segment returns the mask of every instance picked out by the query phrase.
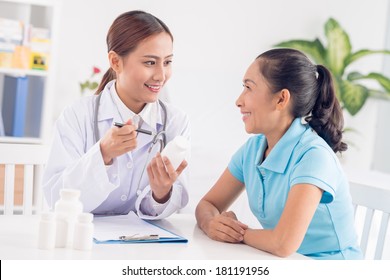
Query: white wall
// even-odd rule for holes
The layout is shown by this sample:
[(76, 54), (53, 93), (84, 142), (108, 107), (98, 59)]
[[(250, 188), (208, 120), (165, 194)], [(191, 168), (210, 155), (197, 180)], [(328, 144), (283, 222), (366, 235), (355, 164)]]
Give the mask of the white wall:
[[(242, 77), (247, 67), (257, 55), (271, 48), (273, 44), (287, 39), (323, 37), (323, 24), (331, 16), (337, 19), (350, 35), (354, 51), (361, 48), (382, 49), (384, 45), (388, 1), (384, 0), (371, 1), (353, 0), (329, 0), (325, 2), (306, 0), (287, 1), (283, 0), (264, 1), (254, 0), (231, 1), (227, 0), (211, 1), (207, 0), (189, 1), (176, 0), (164, 1), (159, 0), (107, 1), (83, 0), (65, 0), (63, 4), (58, 50), (60, 54), (57, 66), (55, 118), (65, 106), (80, 96), (78, 82), (88, 77), (92, 66), (96, 65), (106, 70), (107, 66), (105, 39), (107, 31), (114, 18), (123, 12), (133, 9), (141, 9), (152, 13), (167, 23), (175, 37), (174, 54), (174, 71), (172, 79), (168, 84), (168, 91), (172, 101), (189, 113), (192, 122), (193, 152), (191, 164), (192, 168), (191, 200), (188, 209), (192, 210), (202, 195), (206, 192), (226, 166), (232, 154), (248, 137), (244, 131), (239, 112), (234, 103), (242, 88)], [(362, 160), (352, 162), (365, 165), (371, 162), (375, 130), (372, 132), (372, 124), (367, 124), (371, 135), (362, 142), (368, 144), (361, 156), (351, 156)], [(355, 66), (372, 71), (381, 71), (381, 56), (374, 56)], [(358, 124), (366, 122), (363, 115), (359, 120)], [(376, 110), (374, 105), (366, 114), (372, 114), (371, 110)], [(347, 119), (347, 124), (353, 122)]]
[[(390, 140), (390, 129), (388, 129), (388, 122), (390, 118), (390, 102), (381, 102), (378, 108), (378, 119), (376, 128), (377, 132), (375, 144), (373, 164), (372, 168), (380, 171), (390, 173), (390, 164), (389, 160), (390, 156), (390, 150), (389, 146)], [(385, 45), (385, 49), (390, 49), (390, 5), (388, 5), (387, 31)], [(386, 56), (384, 60), (383, 67), (383, 73), (388, 76), (390, 76), (390, 56)]]

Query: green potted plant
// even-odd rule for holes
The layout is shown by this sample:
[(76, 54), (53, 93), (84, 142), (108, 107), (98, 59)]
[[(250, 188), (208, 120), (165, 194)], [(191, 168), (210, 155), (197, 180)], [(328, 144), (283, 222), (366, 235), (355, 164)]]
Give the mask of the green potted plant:
[[(299, 39), (286, 41), (276, 44), (275, 47), (282, 47), (298, 49), (306, 54), (313, 59), (315, 63), (324, 65), (331, 71), (334, 79), (336, 89), (336, 93), (342, 107), (348, 111), (352, 116), (359, 112), (369, 96), (373, 96), (383, 98), (390, 99), (390, 79), (382, 74), (374, 72), (366, 74), (362, 74), (358, 72), (351, 72), (347, 73), (347, 68), (350, 64), (363, 57), (368, 55), (380, 53), (385, 54), (390, 54), (390, 50), (372, 50), (364, 49), (353, 52), (350, 40), (348, 35), (335, 19), (329, 18), (324, 27), (327, 41), (327, 47), (317, 38), (312, 41)], [(375, 80), (379, 85), (379, 89), (372, 89), (360, 83), (363, 80)]]

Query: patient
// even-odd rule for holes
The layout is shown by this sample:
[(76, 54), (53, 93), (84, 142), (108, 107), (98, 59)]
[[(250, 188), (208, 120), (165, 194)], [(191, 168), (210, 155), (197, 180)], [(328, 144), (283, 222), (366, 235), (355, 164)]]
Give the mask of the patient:
[[(272, 49), (258, 56), (248, 68), (243, 80), (243, 91), (236, 101), (236, 105), (240, 109), (246, 132), (254, 135), (233, 156), (227, 168), (211, 189), (201, 200), (196, 209), (196, 216), (199, 227), (211, 238), (218, 241), (235, 243), (242, 242), (248, 245), (281, 257), (286, 257), (296, 252), (317, 259), (361, 259), (362, 255), (354, 228), (353, 209), (347, 180), (339, 163), (336, 153), (347, 150), (347, 145), (342, 142), (343, 116), (335, 92), (330, 72), (323, 65), (315, 65), (301, 52), (291, 49)], [(227, 209), (245, 188), (251, 210), (262, 226), (253, 229), (238, 220), (235, 214)]]

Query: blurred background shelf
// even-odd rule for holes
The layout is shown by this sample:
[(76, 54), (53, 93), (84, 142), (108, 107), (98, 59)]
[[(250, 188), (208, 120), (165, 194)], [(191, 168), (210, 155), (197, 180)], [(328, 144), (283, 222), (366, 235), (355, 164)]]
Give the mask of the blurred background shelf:
[(52, 117), (53, 97), (55, 92), (54, 73), (56, 57), (55, 46), (59, 20), (60, 1), (54, 0), (0, 0), (0, 112), (2, 116), (0, 126), (0, 143), (32, 144), (45, 143), (50, 137), (53, 121)]
[(37, 70), (24, 69), (8, 68), (0, 68), (0, 74), (4, 74), (16, 76), (33, 76), (46, 77), (48, 76), (48, 72), (47, 71)]

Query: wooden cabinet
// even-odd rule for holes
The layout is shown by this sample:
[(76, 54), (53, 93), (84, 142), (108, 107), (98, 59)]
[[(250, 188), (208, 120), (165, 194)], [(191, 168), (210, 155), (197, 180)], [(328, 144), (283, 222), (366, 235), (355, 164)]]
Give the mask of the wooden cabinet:
[[(24, 170), (23, 166), (19, 165), (16, 165), (15, 170), (15, 178), (16, 176), (15, 183), (15, 190), (14, 195), (15, 201), (15, 205), (22, 205), (23, 193), (23, 174)], [(0, 165), (0, 205), (4, 205), (4, 184), (5, 170), (4, 165)]]

